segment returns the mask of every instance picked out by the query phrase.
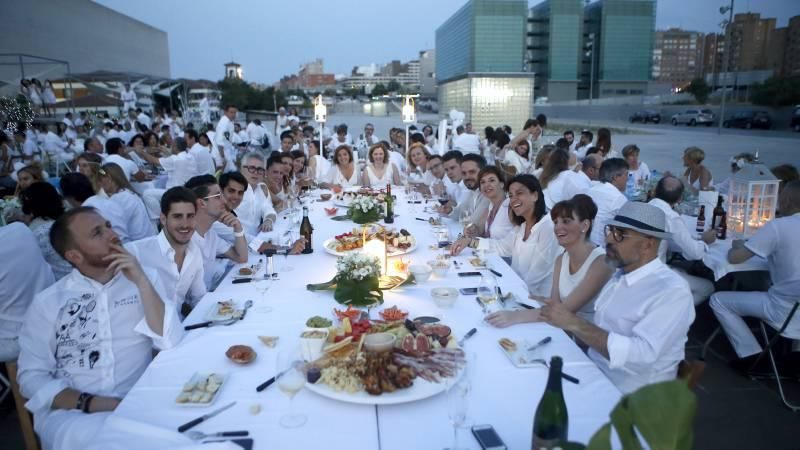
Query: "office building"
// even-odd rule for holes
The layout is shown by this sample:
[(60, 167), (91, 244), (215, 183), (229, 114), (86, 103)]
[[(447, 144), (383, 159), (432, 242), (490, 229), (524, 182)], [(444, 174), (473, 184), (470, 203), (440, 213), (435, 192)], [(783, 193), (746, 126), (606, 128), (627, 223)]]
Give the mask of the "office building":
[(419, 52), (419, 60), (420, 64), (419, 69), (419, 76), (420, 94), (424, 97), (431, 97), (435, 96), (437, 91), (436, 84), (436, 49), (430, 49)]
[(546, 97), (551, 101), (574, 100), (578, 99), (583, 40), (583, 0), (546, 0), (531, 8), (528, 19), (527, 46), (527, 57), (528, 71), (535, 73), (536, 85), (536, 97)]
[(670, 83), (674, 89), (679, 89), (687, 86), (694, 79), (703, 75), (703, 52), (705, 40), (702, 33), (674, 28), (655, 32), (655, 47), (653, 51), (652, 76), (653, 80), (664, 83)]

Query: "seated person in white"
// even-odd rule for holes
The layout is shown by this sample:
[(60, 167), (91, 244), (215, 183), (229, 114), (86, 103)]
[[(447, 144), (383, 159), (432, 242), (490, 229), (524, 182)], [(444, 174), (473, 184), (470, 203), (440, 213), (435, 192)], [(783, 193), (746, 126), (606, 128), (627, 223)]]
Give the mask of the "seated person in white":
[(493, 166), (486, 166), (480, 171), (478, 176), (480, 189), (481, 194), (489, 200), (489, 207), (485, 224), (482, 230), (476, 230), (473, 226), (467, 231), (469, 235), (477, 231), (477, 237), (488, 238), (501, 238), (512, 232), (514, 227), (510, 219), (509, 200), (506, 195), (505, 184), (503, 175), (497, 167)]
[(206, 293), (204, 281), (203, 260), (201, 252), (196, 243), (191, 240), (195, 230), (196, 197), (192, 191), (182, 186), (168, 189), (161, 198), (161, 211), (160, 222), (163, 228), (158, 235), (129, 243), (125, 246), (139, 261), (144, 268), (156, 270), (165, 290), (166, 298), (162, 299), (180, 314), (185, 303), (184, 313), (189, 311)]
[[(217, 264), (217, 258), (229, 259), (236, 263), (246, 263), (248, 258), (248, 246), (245, 236), (245, 231), (241, 223), (235, 215), (227, 210), (220, 188), (213, 176), (203, 175), (189, 180), (186, 187), (193, 191), (197, 198), (197, 206), (195, 220), (195, 231), (191, 240), (199, 246), (202, 255), (204, 270), (204, 280), (208, 290), (212, 287), (216, 278), (223, 273), (224, 267)], [(222, 239), (211, 226), (218, 221), (233, 229), (235, 239), (233, 245)]]
[(457, 204), (453, 199), (448, 203), (438, 208), (440, 214), (449, 217), (454, 220), (465, 221), (470, 225), (479, 230), (484, 228), (490, 206), (489, 200), (484, 195), (480, 193), (479, 188), (478, 176), (480, 172), (486, 165), (486, 161), (482, 156), (475, 154), (467, 154), (460, 158), (460, 166), (465, 194), (462, 196)]
[(434, 197), (447, 197), (447, 184), (442, 157), (437, 154), (433, 154), (428, 158), (426, 176), (426, 186), (420, 186), (419, 191), (426, 195), (430, 195)]
[(452, 140), (452, 148), (455, 150), (459, 150), (465, 154), (473, 153), (474, 154), (482, 154), (483, 150), (483, 146), (478, 135), (471, 132), (471, 123), (470, 126), (470, 131), (467, 131), (464, 126), (459, 125), (456, 130), (457, 134)]
[(340, 124), (336, 129), (336, 134), (325, 144), (330, 148), (338, 149), (341, 146), (346, 145), (352, 149), (354, 144), (352, 138), (348, 133), (348, 126), (345, 124)]
[[(613, 269), (606, 263), (605, 250), (593, 244), (589, 238), (593, 220), (598, 209), (587, 195), (580, 194), (572, 199), (557, 203), (550, 212), (550, 216), (554, 223), (554, 231), (558, 242), (566, 251), (556, 258), (553, 274), (553, 285), (551, 294), (547, 297), (536, 299), (543, 302), (557, 301), (563, 303), (567, 309), (589, 322), (593, 322), (594, 314), (594, 301), (613, 273)], [(501, 311), (487, 315), (487, 321), (494, 326), (502, 328), (516, 324), (541, 321), (539, 309), (514, 311)]]
[(324, 188), (330, 188), (335, 186), (341, 188), (347, 188), (359, 185), (360, 181), (359, 167), (354, 163), (352, 151), (350, 147), (346, 145), (340, 145), (334, 152), (334, 164), (330, 169), (321, 185)]
[[(716, 292), (711, 296), (710, 305), (740, 359), (732, 364), (737, 368), (745, 371), (751, 368), (762, 349), (743, 317), (753, 317), (763, 320), (775, 329), (779, 329), (785, 321), (791, 309), (800, 299), (800, 242), (795, 235), (800, 227), (800, 181), (791, 181), (784, 186), (779, 195), (779, 217), (767, 223), (746, 241), (734, 240), (732, 247), (728, 254), (728, 261), (733, 264), (743, 263), (755, 255), (767, 259), (772, 284), (767, 292)], [(800, 312), (798, 310), (782, 335), (791, 339), (800, 339)]]
[(77, 154), (77, 151), (74, 147), (74, 141), (66, 136), (66, 127), (62, 122), (52, 125), (45, 136), (43, 149), (57, 163), (67, 163), (73, 160)]
[(509, 182), (509, 202), (512, 213), (512, 222), (515, 226), (512, 232), (493, 238), (482, 239), (465, 237), (458, 240), (452, 245), (451, 254), (458, 255), (466, 246), (495, 251), (502, 257), (511, 257), (511, 267), (527, 284), (530, 295), (544, 297), (552, 291), (552, 277), (554, 262), (562, 250), (555, 237), (553, 230), (553, 222), (545, 210), (541, 188), (536, 178), (528, 174), (514, 176)]
[(516, 170), (516, 174), (528, 173), (531, 165), (530, 154), (530, 145), (527, 140), (522, 139), (518, 141), (514, 147), (507, 150), (504, 155), (503, 162), (504, 164), (512, 167)]
[(102, 165), (99, 180), (101, 188), (112, 201), (118, 205), (124, 216), (124, 220), (128, 224), (127, 228), (130, 242), (155, 235), (156, 230), (149, 218), (144, 201), (136, 192), (119, 166), (113, 163)]
[[(106, 141), (105, 147), (107, 155), (103, 162), (108, 163), (114, 163), (120, 166), (124, 171), (129, 180), (141, 182), (146, 179), (146, 174), (142, 171), (136, 163), (129, 158), (130, 149), (128, 149), (120, 138), (111, 138)], [(137, 135), (139, 143), (143, 145), (143, 141), (141, 135)], [(133, 140), (136, 141), (135, 137)]]
[(683, 359), (688, 330), (695, 317), (694, 307), (687, 283), (658, 259), (659, 240), (670, 237), (665, 231), (665, 217), (660, 209), (644, 203), (629, 202), (620, 208), (613, 220), (608, 223), (606, 254), (608, 261), (619, 268), (600, 293), (595, 302), (594, 324), (573, 313), (563, 302), (551, 302), (540, 310), (540, 318), (549, 324), (563, 329), (589, 347), (588, 355), (623, 393), (630, 393), (645, 385), (675, 379), (678, 365)]
[(323, 182), (326, 175), (330, 168), (330, 163), (327, 159), (328, 148), (324, 148), (324, 155), (320, 154), (320, 140), (311, 140), (308, 144), (308, 162), (309, 172), (313, 175), (315, 183), (319, 183)]
[(387, 153), (379, 143), (370, 147), (368, 154), (368, 164), (362, 175), (362, 186), (369, 186), (375, 188), (384, 188), (388, 185), (401, 185), (401, 176), (399, 168), (389, 160)]
[(580, 165), (580, 169), (576, 173), (577, 176), (571, 177), (567, 179), (563, 189), (564, 195), (568, 198), (572, 198), (576, 195), (581, 194), (587, 194), (590, 188), (600, 182), (598, 180), (600, 168), (603, 162), (602, 156), (596, 154), (592, 154), (583, 158)]
[[(665, 176), (658, 182), (654, 191), (654, 197), (648, 203), (662, 210), (666, 218), (666, 231), (670, 233), (670, 239), (662, 240), (659, 250), (659, 257), (665, 264), (668, 260), (668, 253), (671, 247), (676, 251), (680, 252), (687, 261), (693, 261), (702, 260), (708, 250), (708, 246), (716, 240), (716, 230), (710, 229), (701, 234), (701, 240), (695, 239), (695, 232), (689, 229), (680, 214), (676, 212), (674, 208), (682, 199), (684, 188), (682, 181), (672, 176)], [(710, 280), (688, 274), (685, 270), (677, 267), (672, 267), (678, 274), (686, 280), (690, 287), (695, 305), (702, 303), (714, 292), (714, 285)]]
[(292, 160), (291, 166), (292, 180), (292, 185), (290, 190), (295, 193), (301, 193), (302, 190), (311, 186), (313, 182), (313, 176), (307, 164), (308, 159), (305, 153), (300, 150), (294, 150), (290, 153)]
[(184, 137), (188, 150), (189, 155), (194, 159), (194, 167), (195, 171), (192, 176), (207, 174), (214, 175), (216, 171), (214, 161), (208, 148), (204, 147), (198, 143), (198, 133), (193, 129), (189, 129), (184, 132)]
[(4, 243), (0, 248), (0, 260), (5, 262), (0, 268), (0, 279), (4, 280), (0, 285), (0, 354), (0, 362), (16, 361), (20, 350), (18, 339), (24, 316), (36, 294), (53, 284), (54, 278), (50, 267), (43, 258), (36, 237), (23, 223), (18, 222), (0, 227), (0, 242)]
[(463, 156), (460, 151), (454, 151), (452, 150), (445, 153), (442, 157), (443, 163), (442, 163), (446, 176), (444, 179), (447, 195), (455, 204), (461, 204), (464, 197), (470, 191), (465, 187), (462, 179), (461, 160)]
[(430, 154), (423, 143), (414, 143), (409, 149), (407, 157), (407, 170), (406, 174), (409, 183), (416, 185), (426, 183), (427, 163)]
[(647, 185), (650, 177), (650, 170), (646, 163), (645, 163), (639, 159), (640, 153), (638, 146), (632, 144), (625, 146), (622, 150), (622, 157), (625, 159), (629, 166), (629, 174), (633, 177), (634, 189), (638, 192), (640, 192), (647, 189)]
[(600, 183), (592, 187), (586, 194), (591, 197), (598, 209), (591, 235), (591, 240), (598, 246), (605, 248), (606, 241), (604, 232), (605, 226), (614, 216), (619, 208), (628, 201), (623, 193), (627, 182), (628, 166), (622, 158), (609, 158), (603, 162), (600, 168)]
[(268, 159), (266, 163), (267, 170), (264, 178), (268, 195), (276, 212), (280, 212), (289, 207), (289, 201), (292, 194), (293, 187), (292, 176), (293, 158), (290, 153), (273, 153)]
[(246, 153), (240, 162), (241, 173), (247, 181), (246, 189), (241, 203), (235, 210), (235, 214), (245, 228), (246, 232), (253, 235), (263, 232), (271, 231), (276, 219), (276, 212), (264, 179), (266, 166), (263, 155), (257, 152)]
[(162, 167), (167, 174), (166, 189), (178, 186), (183, 186), (189, 178), (198, 174), (197, 162), (193, 156), (188, 152), (187, 141), (183, 138), (179, 137), (174, 139), (174, 148), (176, 152), (169, 156), (161, 157), (154, 156), (146, 152), (144, 148), (136, 148), (135, 150), (137, 155), (152, 165)]
[(87, 446), (103, 426), (105, 421), (146, 369), (153, 357), (153, 349), (162, 350), (176, 345), (183, 336), (183, 329), (174, 310), (165, 306), (162, 295), (154, 286), (160, 285), (155, 274), (146, 274), (136, 259), (125, 250), (108, 222), (95, 209), (79, 207), (64, 214), (52, 225), (51, 238), (53, 247), (77, 269), (36, 296), (26, 315), (20, 336), (19, 383), (23, 396), (29, 399), (25, 407), (33, 413), (35, 429), (45, 449), (79, 449)]
[(573, 184), (572, 180), (581, 176), (569, 168), (569, 152), (563, 149), (556, 149), (551, 153), (544, 166), (541, 175), (538, 177), (543, 186), (546, 206), (549, 210), (558, 202), (572, 198), (567, 196), (567, 186)]
[(33, 183), (22, 191), (19, 196), (23, 217), (23, 221), (27, 222), (30, 229), (38, 242), (40, 251), (45, 260), (49, 265), (56, 280), (60, 279), (73, 270), (72, 266), (55, 251), (50, 243), (49, 235), (51, 227), (55, 220), (64, 213), (63, 199), (58, 193), (54, 186), (47, 182), (38, 181)]
[(126, 214), (118, 204), (109, 198), (99, 195), (95, 195), (94, 190), (91, 183), (87, 177), (81, 173), (71, 172), (63, 175), (60, 180), (60, 189), (65, 200), (70, 207), (75, 208), (79, 206), (89, 206), (97, 209), (101, 215), (109, 221), (115, 233), (123, 243), (131, 241)]

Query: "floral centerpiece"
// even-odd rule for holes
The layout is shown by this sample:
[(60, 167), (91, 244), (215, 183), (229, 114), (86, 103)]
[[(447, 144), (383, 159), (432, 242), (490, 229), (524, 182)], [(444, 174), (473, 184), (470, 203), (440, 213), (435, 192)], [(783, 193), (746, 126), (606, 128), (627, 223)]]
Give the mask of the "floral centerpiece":
[(380, 202), (375, 197), (366, 195), (360, 195), (353, 199), (348, 208), (347, 217), (354, 222), (358, 224), (365, 224), (380, 221), (382, 214), (382, 208)]
[(383, 293), (380, 288), (379, 281), (381, 270), (381, 264), (379, 258), (359, 252), (355, 252), (339, 258), (336, 264), (337, 273), (333, 279), (326, 283), (310, 284), (306, 287), (310, 290), (317, 290), (334, 289), (334, 298), (338, 303), (356, 306), (370, 306), (383, 303)]

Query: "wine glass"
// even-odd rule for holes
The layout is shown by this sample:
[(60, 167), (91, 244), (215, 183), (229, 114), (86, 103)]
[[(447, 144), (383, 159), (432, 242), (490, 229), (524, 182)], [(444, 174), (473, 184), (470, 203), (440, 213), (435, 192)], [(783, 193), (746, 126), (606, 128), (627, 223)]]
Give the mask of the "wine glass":
[(448, 388), (446, 393), (448, 412), (448, 417), (453, 428), (453, 445), (446, 450), (467, 450), (463, 447), (459, 447), (458, 433), (459, 429), (463, 427), (466, 422), (469, 403), (469, 395), (471, 391), (470, 381), (467, 373), (463, 373), (460, 379), (454, 379)]
[(499, 311), (501, 308), (498, 301), (497, 284), (495, 278), (489, 274), (480, 276), (482, 277), (477, 289), (477, 296), (480, 301), (485, 307), (486, 315)]
[(277, 356), (277, 370), (280, 375), (277, 380), (278, 388), (289, 397), (289, 407), (287, 413), (280, 417), (280, 425), (285, 428), (295, 428), (303, 426), (307, 421), (307, 416), (302, 413), (296, 413), (294, 410), (294, 398), (299, 391), (305, 386), (306, 380), (306, 376), (303, 369), (304, 365), (302, 358), (297, 352), (290, 351), (288, 352), (279, 352)]
[(284, 255), (284, 262), (281, 268), (282, 272), (289, 272), (295, 270), (289, 263), (289, 255), (292, 249), (295, 240), (294, 237), (294, 233), (290, 230), (285, 236), (283, 242), (282, 251)]
[(462, 236), (469, 236), (470, 228), (472, 226), (471, 219), (471, 212), (466, 210), (462, 210), (460, 216), (460, 222), (462, 226)]

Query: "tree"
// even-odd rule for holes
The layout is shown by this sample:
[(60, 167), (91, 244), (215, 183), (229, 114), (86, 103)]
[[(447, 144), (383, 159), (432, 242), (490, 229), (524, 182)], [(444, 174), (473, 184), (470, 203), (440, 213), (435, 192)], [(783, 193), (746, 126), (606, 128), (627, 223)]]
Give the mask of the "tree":
[(710, 86), (707, 84), (703, 78), (696, 78), (691, 81), (690, 85), (686, 89), (686, 91), (694, 96), (698, 103), (705, 104), (708, 99), (708, 97), (712, 90)]
[(390, 92), (395, 92), (399, 91), (401, 87), (400, 84), (395, 80), (393, 80), (389, 82), (387, 86), (387, 90)]
[(272, 111), (276, 110), (275, 101), (280, 105), (285, 105), (285, 96), (271, 87), (264, 89), (257, 89), (242, 80), (236, 79), (224, 79), (217, 84), (222, 92), (222, 105), (232, 104), (236, 106), (241, 110), (263, 110)]
[(763, 83), (758, 83), (752, 86), (751, 91), (751, 99), (754, 104), (765, 106), (770, 106), (777, 107), (794, 105), (800, 103), (800, 76), (793, 76), (791, 77), (772, 77), (768, 79)]
[(381, 83), (377, 83), (373, 88), (371, 92), (371, 95), (376, 96), (386, 95), (389, 91), (386, 86), (385, 86)]

